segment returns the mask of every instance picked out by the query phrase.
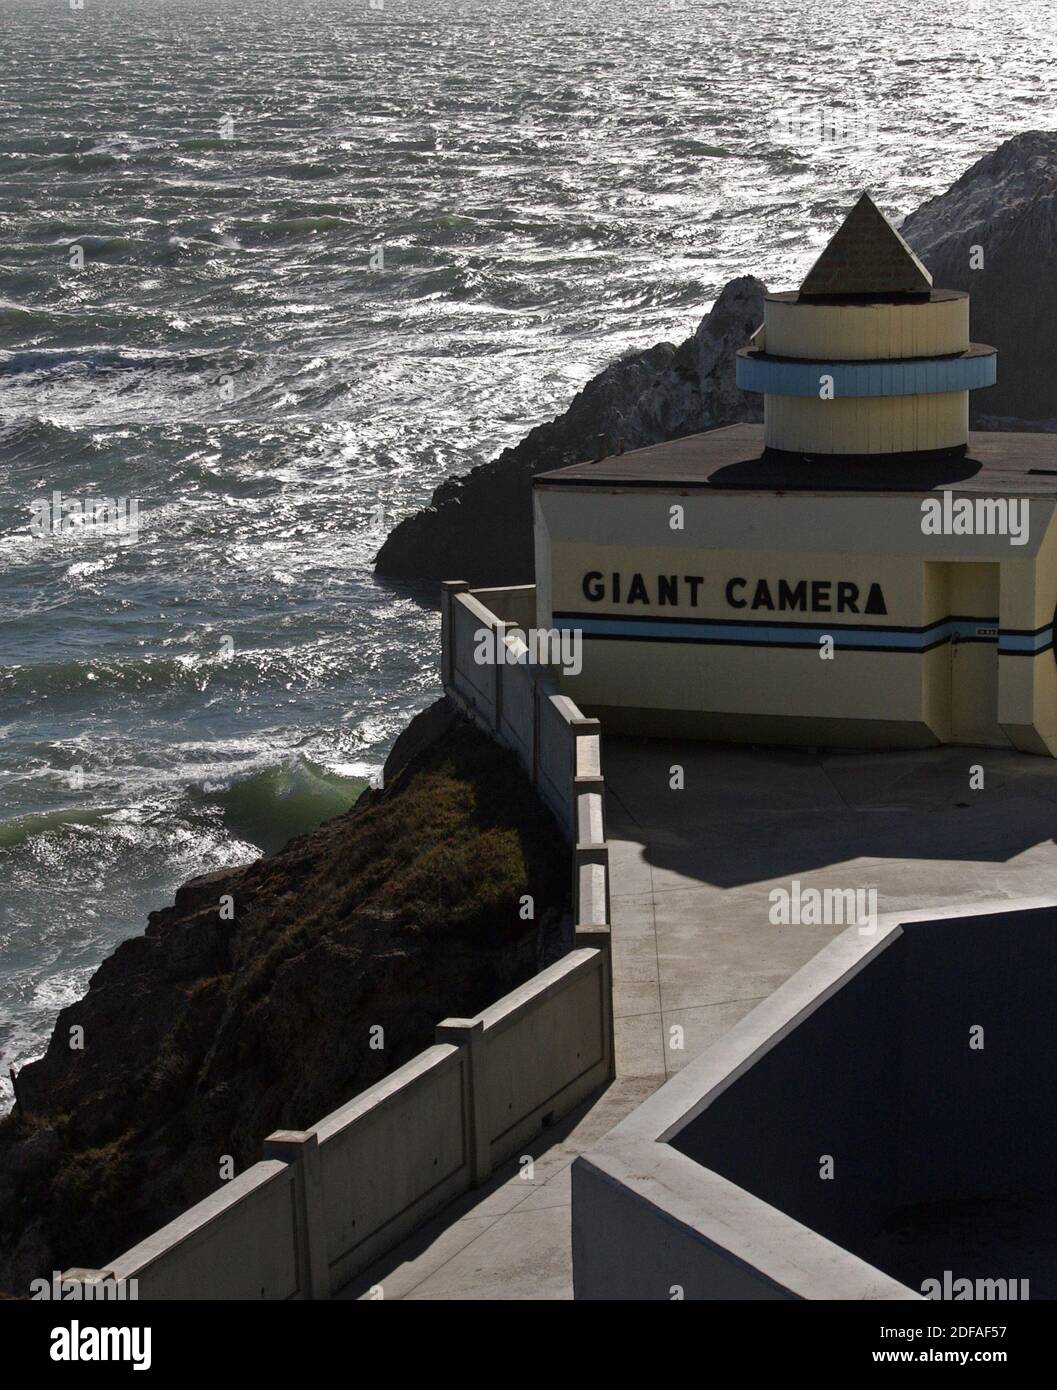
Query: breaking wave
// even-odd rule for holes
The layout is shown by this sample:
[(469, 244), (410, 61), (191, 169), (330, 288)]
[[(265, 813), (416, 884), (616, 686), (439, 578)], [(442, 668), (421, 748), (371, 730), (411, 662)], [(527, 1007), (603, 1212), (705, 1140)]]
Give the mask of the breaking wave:
[(369, 783), (364, 779), (343, 777), (330, 772), (303, 757), (295, 757), (218, 789), (203, 789), (199, 794), (220, 807), (227, 827), (237, 837), (257, 845), (266, 853), (276, 851), (291, 838), (315, 829), (324, 822), (349, 810)]

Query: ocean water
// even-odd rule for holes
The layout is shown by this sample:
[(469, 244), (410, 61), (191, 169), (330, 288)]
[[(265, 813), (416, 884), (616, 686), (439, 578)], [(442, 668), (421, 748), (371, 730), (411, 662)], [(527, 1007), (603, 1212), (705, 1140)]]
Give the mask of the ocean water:
[[(860, 189), (869, 186), (889, 213), (901, 216), (1014, 131), (1052, 124), (1056, 41), (1050, 5), (1009, 0), (820, 4), (791, 0), (562, 3), (542, 0), (86, 0), (2, 0), (0, 7), (0, 1109), (11, 1100), (6, 1068), (40, 1054), (58, 1009), (78, 996), (98, 962), (191, 874), (245, 861), (351, 804), (406, 719), (436, 694), (437, 618), (420, 594), (372, 580), (371, 560), (386, 531), (449, 474), (465, 471), (559, 410), (592, 373), (621, 352), (690, 333), (727, 278), (752, 270), (777, 288), (794, 284)], [(33, 505), (53, 497), (136, 499), (138, 534), (90, 528), (36, 535)]]

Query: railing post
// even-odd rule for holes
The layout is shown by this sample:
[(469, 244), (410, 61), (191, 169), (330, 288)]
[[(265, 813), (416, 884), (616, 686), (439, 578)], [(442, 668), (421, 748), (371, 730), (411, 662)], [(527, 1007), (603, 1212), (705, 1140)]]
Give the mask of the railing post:
[(530, 720), (529, 739), (530, 751), (529, 770), (532, 786), (537, 789), (539, 778), (539, 747), (540, 701), (539, 676), (538, 669), (530, 664), (527, 669), (530, 679)]
[(483, 1067), (484, 1023), (479, 1019), (447, 1018), (435, 1027), (435, 1043), (459, 1046), (464, 1051), (465, 1071), (464, 1104), (468, 1133), (466, 1138), (471, 1167), (471, 1179), (474, 1186), (480, 1186), (491, 1174), (491, 1148), (484, 1106)]
[[(586, 717), (582, 715), (571, 720), (571, 725), (574, 736), (574, 762), (573, 773), (574, 779), (581, 771), (579, 764), (579, 741), (581, 737), (595, 737), (599, 739), (599, 760), (600, 754), (601, 722), (597, 717)], [(585, 774), (597, 772), (599, 767), (593, 767), (584, 769)]]
[(506, 663), (506, 636), (507, 624), (499, 618), (494, 631), (495, 669), (494, 700), (494, 726), (498, 741), (502, 742), (503, 694), (503, 682)]
[(540, 669), (536, 666), (529, 666), (533, 680), (533, 787), (540, 785), (540, 734), (542, 719), (542, 703), (544, 699), (540, 687), (542, 676)]
[(602, 1038), (606, 1078), (611, 1081), (615, 1076), (615, 1060), (611, 932), (609, 925), (590, 927), (578, 927), (575, 934), (575, 949), (596, 949), (600, 952), (601, 982)]
[(331, 1293), (327, 1249), (320, 1155), (317, 1134), (311, 1131), (280, 1130), (269, 1135), (264, 1141), (263, 1158), (288, 1163), (294, 1170), (294, 1185), (298, 1227), (299, 1281), (306, 1298), (314, 1300), (328, 1299)]
[[(573, 802), (571, 834), (574, 845), (583, 838), (579, 822), (580, 818), (579, 787), (584, 780), (601, 776), (601, 724), (598, 719), (581, 716), (570, 720), (573, 747), (570, 791)], [(581, 739), (585, 745), (593, 739), (594, 755), (588, 756), (586, 747), (582, 754)]]
[[(582, 844), (604, 843), (606, 839), (605, 826), (605, 782), (602, 774), (587, 774), (574, 776), (574, 796), (577, 808), (576, 841)], [(590, 818), (590, 802), (586, 799), (592, 795), (597, 796), (599, 805), (599, 819), (596, 825)]]
[[(611, 920), (609, 893), (609, 848), (607, 843), (575, 843), (573, 854), (574, 868), (574, 908), (576, 915), (575, 928), (589, 930)], [(603, 897), (600, 905), (591, 894), (591, 901), (586, 905), (587, 915), (581, 892), (583, 868), (600, 866), (602, 870), (603, 886)]]
[(442, 684), (445, 689), (454, 688), (455, 682), (456, 655), (455, 644), (455, 595), (469, 590), (469, 583), (461, 580), (448, 580), (441, 583), (442, 637)]

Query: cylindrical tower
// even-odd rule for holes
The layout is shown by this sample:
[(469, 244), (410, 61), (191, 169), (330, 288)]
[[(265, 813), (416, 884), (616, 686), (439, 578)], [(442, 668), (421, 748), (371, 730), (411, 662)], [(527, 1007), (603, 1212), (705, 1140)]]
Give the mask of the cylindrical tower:
[(930, 274), (865, 192), (807, 275), (799, 291), (766, 296), (765, 322), (737, 357), (736, 381), (742, 388), (764, 394), (766, 448), (805, 455), (872, 455), (946, 452), (964, 449), (968, 441), (968, 391), (996, 382), (996, 353), (992, 347), (969, 342), (969, 296), (961, 291), (933, 289)]

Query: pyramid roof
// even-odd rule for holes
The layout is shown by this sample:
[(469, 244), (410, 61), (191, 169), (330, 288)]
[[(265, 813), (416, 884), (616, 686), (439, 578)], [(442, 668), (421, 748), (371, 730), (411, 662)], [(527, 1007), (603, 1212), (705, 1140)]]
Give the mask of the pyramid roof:
[(801, 296), (885, 296), (895, 294), (928, 294), (932, 285), (932, 277), (905, 241), (865, 191), (809, 271), (800, 288)]

